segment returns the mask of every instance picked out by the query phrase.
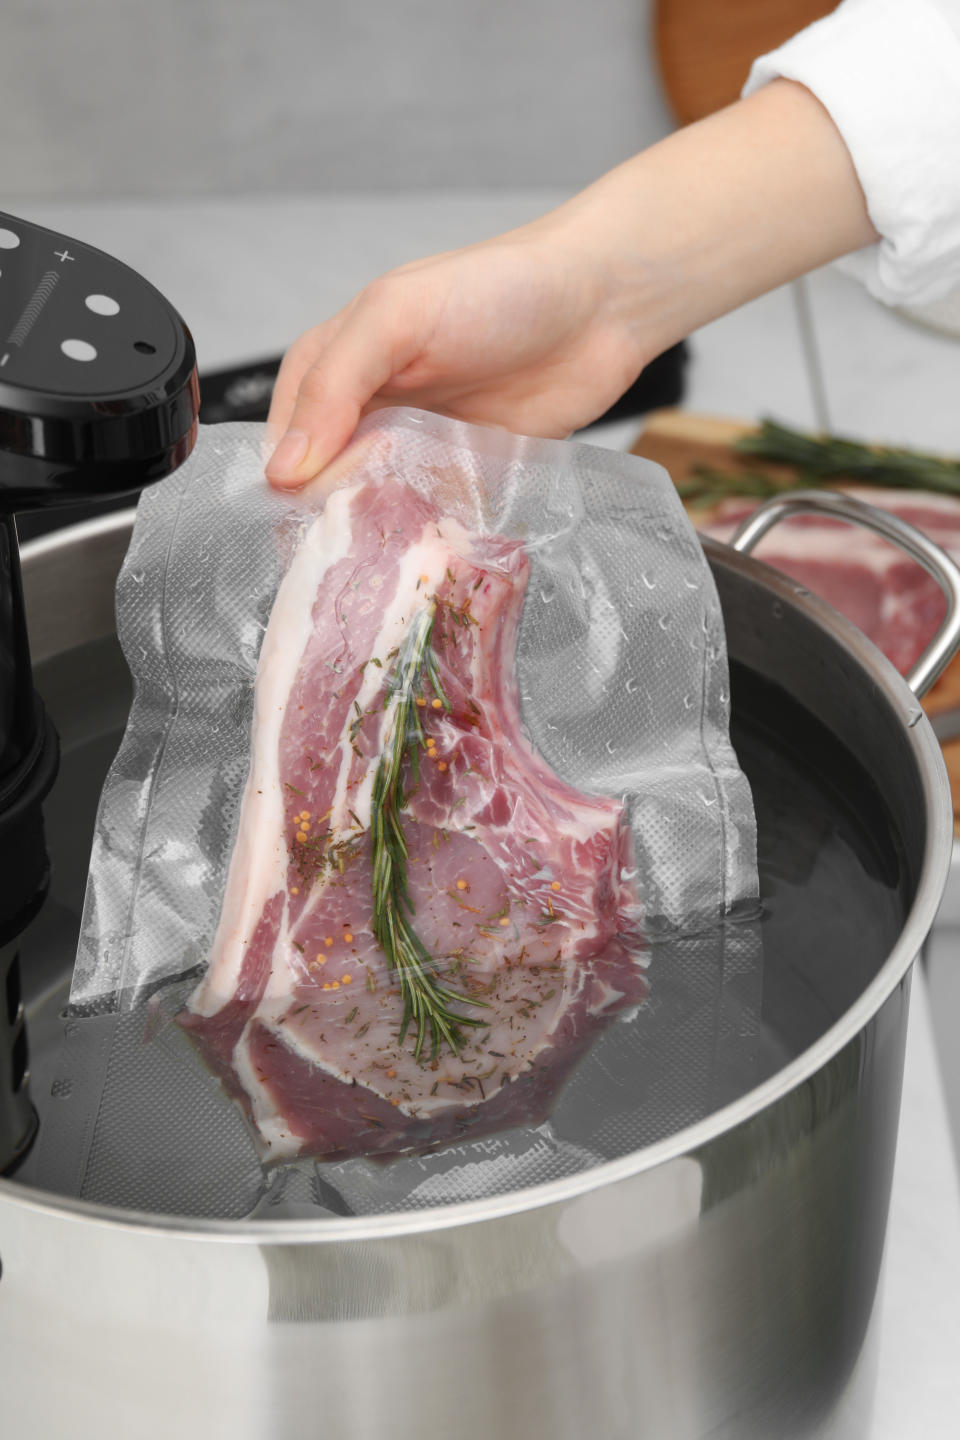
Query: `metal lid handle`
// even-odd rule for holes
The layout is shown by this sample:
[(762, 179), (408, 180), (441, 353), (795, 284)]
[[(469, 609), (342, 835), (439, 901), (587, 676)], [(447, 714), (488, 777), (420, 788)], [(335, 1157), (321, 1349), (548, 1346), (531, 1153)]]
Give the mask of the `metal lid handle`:
[(844, 494), (830, 491), (800, 490), (788, 492), (763, 504), (739, 526), (729, 543), (740, 553), (750, 553), (762, 537), (783, 519), (804, 512), (846, 521), (873, 531), (897, 546), (922, 566), (936, 581), (945, 595), (947, 606), (945, 618), (924, 652), (906, 677), (907, 684), (919, 699), (927, 692), (952, 659), (960, 646), (960, 568), (945, 552), (914, 526), (896, 516)]

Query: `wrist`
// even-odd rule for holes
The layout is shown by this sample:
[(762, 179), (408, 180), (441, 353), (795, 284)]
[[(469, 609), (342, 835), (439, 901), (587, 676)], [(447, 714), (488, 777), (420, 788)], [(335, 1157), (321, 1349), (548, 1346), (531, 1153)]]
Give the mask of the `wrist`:
[(751, 97), (670, 136), (604, 176), (546, 218), (573, 250), (590, 257), (604, 279), (601, 289), (612, 320), (631, 335), (632, 343), (649, 359), (709, 321), (799, 275), (877, 240), (852, 163), (841, 136), (821, 103), (801, 85), (777, 80)]

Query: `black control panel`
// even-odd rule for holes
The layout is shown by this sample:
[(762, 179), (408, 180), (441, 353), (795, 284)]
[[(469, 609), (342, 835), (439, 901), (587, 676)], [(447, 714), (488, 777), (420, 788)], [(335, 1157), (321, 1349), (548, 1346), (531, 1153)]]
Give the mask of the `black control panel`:
[[(57, 770), (58, 739), (34, 691), (14, 513), (106, 499), (134, 492), (174, 471), (189, 455), (196, 440), (199, 397), (193, 341), (179, 314), (156, 289), (126, 265), (81, 242), (0, 211), (0, 876), (0, 947), (15, 940), (43, 902), (49, 871), (40, 806)], [(0, 1170), (6, 1164), (0, 1135)]]
[(0, 211), (0, 510), (13, 511), (122, 493), (168, 474), (188, 456), (195, 440), (199, 398), (193, 341), (182, 319), (161, 293), (128, 266), (92, 247)]

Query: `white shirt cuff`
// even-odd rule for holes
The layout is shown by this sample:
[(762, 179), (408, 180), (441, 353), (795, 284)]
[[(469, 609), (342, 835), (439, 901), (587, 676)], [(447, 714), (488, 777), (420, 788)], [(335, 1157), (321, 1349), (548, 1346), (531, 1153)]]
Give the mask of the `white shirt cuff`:
[(743, 93), (748, 95), (778, 75), (804, 84), (827, 109), (849, 148), (880, 242), (845, 258), (844, 267), (857, 275), (873, 295), (889, 304), (921, 304), (937, 299), (960, 286), (960, 0), (844, 0), (835, 12), (807, 28), (775, 51), (755, 61)]

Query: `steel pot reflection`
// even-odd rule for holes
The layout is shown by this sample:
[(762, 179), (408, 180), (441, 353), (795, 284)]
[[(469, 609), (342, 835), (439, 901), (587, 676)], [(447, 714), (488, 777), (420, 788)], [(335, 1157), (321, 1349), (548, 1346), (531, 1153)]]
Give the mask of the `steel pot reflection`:
[[(408, 1440), (548, 1440), (761, 1440), (868, 1434), (873, 1321), (895, 1149), (911, 965), (934, 919), (949, 867), (953, 815), (940, 751), (909, 687), (853, 627), (789, 581), (726, 546), (707, 545), (723, 608), (732, 659), (779, 685), (829, 728), (878, 780), (904, 857), (907, 912), (901, 934), (869, 985), (815, 1044), (760, 1088), (697, 1125), (645, 1150), (575, 1177), (486, 1201), (382, 1217), (220, 1223), (121, 1212), (50, 1196), (9, 1179), (0, 1183), (0, 1422), (18, 1440), (117, 1436), (164, 1440), (175, 1433), (233, 1440)], [(36, 664), (113, 631), (113, 584), (129, 538), (130, 516), (119, 514), (26, 546), (23, 566)], [(58, 714), (65, 741), (101, 707), (125, 703), (98, 693)], [(82, 888), (83, 855), (70, 875), (62, 881)]]

